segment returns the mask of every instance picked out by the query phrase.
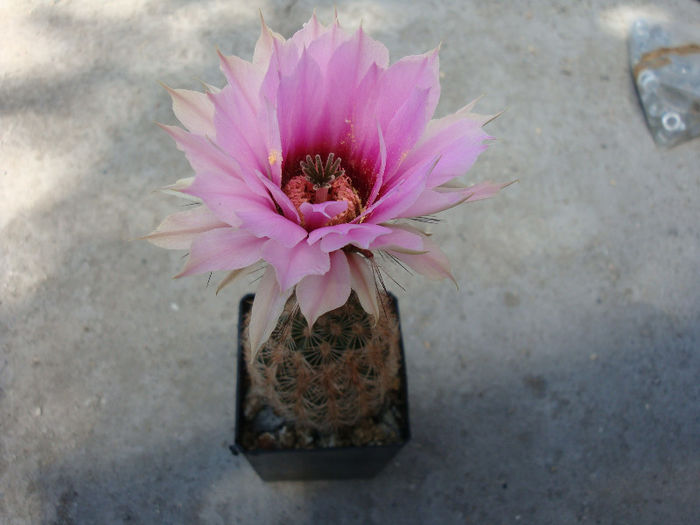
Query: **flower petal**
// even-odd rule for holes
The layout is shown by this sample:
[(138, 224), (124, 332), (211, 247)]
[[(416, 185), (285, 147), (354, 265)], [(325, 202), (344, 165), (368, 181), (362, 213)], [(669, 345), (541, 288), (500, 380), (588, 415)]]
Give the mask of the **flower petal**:
[(271, 142), (276, 137), (276, 129), (269, 129), (276, 123), (269, 113), (274, 110), (269, 104), (251, 105), (247, 99), (245, 92), (235, 84), (229, 84), (216, 94), (210, 93), (208, 95), (215, 107), (214, 124), (216, 128), (216, 142), (219, 147), (237, 161), (244, 173), (257, 169), (263, 173), (269, 173), (271, 165), (269, 161), (271, 152), (278, 148), (278, 144)]
[(319, 228), (309, 233), (308, 243), (313, 245), (320, 239), (320, 248), (325, 252), (331, 252), (339, 249), (347, 245), (352, 244), (361, 248), (368, 249), (373, 241), (378, 237), (385, 234), (391, 233), (391, 229), (384, 226), (368, 223), (357, 224), (347, 223)]
[(152, 233), (142, 238), (157, 246), (168, 249), (188, 249), (196, 235), (217, 228), (229, 227), (230, 225), (221, 221), (205, 206), (198, 206), (192, 209), (168, 215)]
[(417, 272), (430, 279), (439, 280), (446, 278), (452, 279), (456, 286), (456, 281), (452, 275), (448, 258), (441, 249), (427, 237), (423, 237), (423, 248), (427, 252), (419, 254), (411, 254), (386, 248), (386, 251)]
[(425, 189), (427, 179), (437, 160), (427, 167), (421, 166), (403, 175), (403, 180), (394, 183), (392, 187), (376, 202), (371, 206), (367, 208), (365, 213), (371, 217), (372, 221), (380, 223), (400, 216), (401, 212), (415, 203)]
[(198, 174), (190, 186), (181, 190), (183, 193), (200, 198), (219, 219), (233, 226), (241, 226), (243, 218), (237, 212), (241, 212), (246, 215), (247, 222), (255, 222), (259, 215), (277, 214), (274, 204), (264, 187), (255, 189), (245, 181), (235, 176), (215, 171), (203, 171)]
[(177, 278), (189, 275), (221, 270), (233, 270), (248, 266), (259, 260), (261, 249), (266, 241), (258, 238), (245, 231), (232, 228), (217, 228), (197, 236), (192, 243), (188, 260), (182, 272), (176, 276)]
[(260, 12), (261, 26), (261, 32), (255, 46), (252, 63), (260, 67), (268, 67), (274, 48), (274, 43), (278, 42), (282, 43), (286, 40), (281, 35), (273, 31), (267, 26), (261, 13)]
[(300, 308), (307, 321), (309, 327), (312, 327), (318, 318), (325, 313), (341, 306), (346, 302), (351, 292), (350, 281), (350, 271), (346, 255), (341, 250), (330, 253), (330, 270), (322, 275), (311, 275), (302, 279), (296, 287), (296, 294)]
[(348, 206), (348, 201), (326, 201), (326, 202), (315, 204), (304, 202), (300, 205), (300, 210), (304, 217), (304, 223), (307, 229), (316, 229), (322, 227), (336, 216), (341, 213), (347, 210)]
[(314, 12), (308, 22), (304, 23), (301, 29), (296, 32), (290, 39), (290, 42), (294, 44), (300, 52), (301, 52), (311, 44), (319, 39), (322, 35), (328, 31), (328, 29), (320, 23)]
[(319, 67), (307, 50), (303, 50), (295, 69), (290, 75), (281, 77), (277, 95), (277, 111), (282, 152), (285, 158), (292, 156), (300, 149), (302, 145), (308, 146), (313, 144), (313, 136), (317, 123), (321, 116), (319, 109), (319, 102), (322, 98), (323, 78)]
[(232, 176), (239, 176), (239, 171), (237, 162), (227, 154), (222, 151), (206, 138), (186, 131), (176, 126), (172, 126), (157, 124), (174, 139), (179, 149), (184, 152), (190, 164), (196, 173), (203, 171), (214, 171), (218, 173), (225, 173)]
[[(388, 51), (384, 45), (372, 39), (359, 29), (352, 37), (337, 47), (330, 58), (326, 61), (315, 53), (316, 47), (322, 44), (321, 40), (310, 47), (309, 51), (316, 61), (324, 75), (324, 86), (322, 114), (324, 118), (319, 121), (314, 140), (322, 148), (335, 148), (345, 139), (352, 141), (352, 122), (356, 108), (363, 106), (369, 98), (368, 83), (373, 77), (376, 82), (379, 69), (387, 68), (388, 60)], [(375, 72), (366, 80), (370, 70)]]
[(229, 84), (235, 85), (237, 91), (245, 100), (248, 105), (255, 110), (259, 108), (261, 100), (259, 94), (265, 71), (260, 67), (234, 55), (228, 56), (223, 54), (217, 49), (220, 60), (220, 69), (224, 74)]
[(470, 202), (485, 199), (494, 195), (499, 191), (512, 183), (498, 183), (484, 182), (473, 186), (465, 188), (451, 188), (442, 186), (432, 189), (425, 189), (415, 201), (413, 204), (395, 216), (398, 218), (405, 218), (425, 216), (440, 212), (458, 205), (464, 202)]
[(369, 248), (373, 250), (378, 249), (383, 249), (387, 250), (392, 249), (407, 252), (421, 253), (425, 250), (424, 245), (425, 236), (420, 231), (404, 225), (392, 224), (386, 224), (385, 227), (390, 231), (386, 234), (379, 237), (370, 244)]
[(173, 104), (173, 111), (180, 122), (190, 131), (198, 135), (215, 137), (216, 133), (213, 122), (214, 116), (214, 107), (207, 95), (199, 92), (181, 89), (173, 89), (163, 84), (163, 87), (168, 91), (171, 96)]
[(265, 237), (277, 240), (287, 247), (292, 247), (306, 237), (307, 231), (297, 224), (298, 219), (290, 220), (278, 213), (277, 208), (262, 178), (254, 173), (246, 180), (217, 172), (204, 171), (198, 174), (191, 186), (182, 191), (200, 198), (223, 222), (237, 225), (258, 237)]
[[(394, 127), (403, 128), (397, 123), (405, 121), (407, 115), (417, 114), (420, 118), (419, 132), (422, 131), (434, 111), (439, 95), (438, 64), (437, 52), (433, 51), (424, 55), (404, 57), (383, 72), (374, 89), (370, 92), (369, 97), (357, 110), (354, 122), (354, 133), (357, 138), (356, 150), (362, 152), (363, 157), (368, 157), (372, 143), (376, 144), (376, 125), (378, 121), (387, 139), (388, 156), (387, 163), (387, 174), (392, 175), (395, 168), (400, 162), (403, 152), (409, 150), (413, 146), (414, 134), (404, 140), (399, 147), (392, 148), (386, 133), (390, 124), (395, 118), (403, 106), (407, 106), (405, 113), (397, 122)], [(378, 153), (375, 145), (375, 158)], [(385, 181), (390, 180), (385, 176)]]
[(262, 249), (262, 258), (273, 266), (281, 289), (286, 290), (293, 286), (306, 276), (325, 274), (330, 269), (330, 261), (328, 253), (322, 251), (318, 245), (310, 245), (305, 242), (301, 242), (290, 248), (275, 240), (271, 239), (265, 243)]
[(483, 142), (492, 138), (480, 127), (491, 118), (471, 113), (472, 104), (456, 113), (440, 119), (430, 121), (426, 127), (425, 132), (402, 164), (401, 169), (409, 169), (418, 164), (424, 164), (437, 156), (440, 158), (428, 181), (428, 188), (433, 188), (466, 173), (478, 157), (488, 146)]
[(257, 170), (255, 172), (259, 179), (264, 185), (270, 193), (271, 197), (280, 208), (286, 218), (298, 224), (300, 220), (298, 213), (294, 205), (286, 194), (282, 191), (280, 187), (275, 184)]
[(376, 322), (378, 318), (379, 309), (376, 286), (372, 270), (364, 257), (354, 253), (346, 253), (350, 271), (351, 287), (356, 292), (361, 305), (367, 313), (373, 316)]
[(268, 266), (258, 285), (252, 307), (248, 331), (248, 336), (251, 349), (251, 363), (261, 346), (268, 340), (274, 329), (288, 299), (294, 289), (281, 290), (272, 267)]

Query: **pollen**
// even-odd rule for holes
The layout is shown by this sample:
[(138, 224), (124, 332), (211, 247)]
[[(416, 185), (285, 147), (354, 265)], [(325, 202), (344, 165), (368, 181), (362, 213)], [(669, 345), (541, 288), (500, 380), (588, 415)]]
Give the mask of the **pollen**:
[(268, 156), (268, 161), (270, 165), (271, 166), (275, 165), (278, 159), (279, 154), (280, 153), (275, 150), (271, 150)]

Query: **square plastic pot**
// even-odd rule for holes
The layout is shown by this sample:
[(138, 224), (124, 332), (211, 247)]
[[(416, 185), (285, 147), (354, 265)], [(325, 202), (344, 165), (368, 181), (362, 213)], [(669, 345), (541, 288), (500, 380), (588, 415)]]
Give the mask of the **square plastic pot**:
[[(234, 454), (242, 453), (261, 479), (265, 481), (296, 480), (317, 480), (371, 478), (384, 468), (410, 439), (410, 431), (405, 358), (402, 339), (399, 332), (400, 358), (400, 397), (403, 401), (400, 408), (402, 413), (400, 433), (401, 441), (397, 443), (382, 445), (351, 446), (305, 449), (298, 448), (266, 450), (261, 449), (247, 450), (242, 444), (242, 431), (244, 423), (244, 406), (246, 390), (249, 381), (242, 343), (243, 324), (246, 314), (251, 310), (254, 294), (248, 294), (241, 299), (239, 312), (237, 385), (236, 390), (236, 420), (235, 443), (231, 448)], [(399, 319), (398, 303), (394, 296), (390, 294), (391, 306)], [(400, 331), (400, 319), (397, 327)]]

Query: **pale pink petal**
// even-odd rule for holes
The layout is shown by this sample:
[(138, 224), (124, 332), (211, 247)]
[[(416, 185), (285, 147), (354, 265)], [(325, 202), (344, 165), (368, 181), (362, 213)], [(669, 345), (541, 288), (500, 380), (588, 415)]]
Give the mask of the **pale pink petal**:
[(412, 254), (394, 250), (387, 248), (386, 251), (417, 272), (430, 279), (439, 280), (446, 278), (450, 279), (457, 284), (450, 270), (450, 265), (447, 257), (441, 249), (427, 237), (423, 236), (423, 248), (427, 253), (416, 254)]
[[(262, 172), (277, 185), (281, 185), (281, 148), (278, 123), (275, 108), (269, 100), (262, 100), (260, 96), (260, 90), (265, 71), (258, 66), (250, 63), (236, 56), (225, 56), (219, 52), (222, 70), (225, 74), (229, 83), (235, 85), (236, 92), (233, 96), (244, 99), (246, 104), (250, 111), (259, 121), (259, 135), (258, 140), (264, 145), (263, 149), (250, 148), (256, 157), (254, 164), (263, 166)], [(227, 137), (240, 146), (242, 142), (240, 135), (235, 133)], [(260, 159), (256, 156), (264, 154), (265, 159)], [(245, 135), (247, 130), (243, 130)], [(222, 140), (227, 140), (226, 136)]]
[(251, 349), (251, 362), (255, 357), (261, 346), (268, 340), (274, 329), (289, 297), (294, 289), (281, 290), (272, 267), (268, 266), (260, 281), (254, 298), (248, 330), (248, 336)]
[(190, 186), (181, 190), (184, 193), (200, 198), (219, 219), (233, 226), (240, 226), (243, 219), (239, 212), (245, 214), (249, 221), (255, 221), (256, 217), (250, 213), (255, 213), (263, 215), (274, 214), (285, 220), (287, 220), (277, 214), (274, 204), (263, 185), (262, 190), (252, 188), (248, 182), (234, 176), (212, 170), (200, 172)]
[(350, 271), (346, 255), (341, 250), (330, 253), (330, 270), (322, 275), (311, 275), (303, 278), (296, 287), (296, 294), (301, 311), (307, 320), (308, 326), (312, 327), (318, 318), (325, 313), (341, 306), (346, 302), (351, 292), (350, 281)]
[(267, 67), (273, 54), (275, 40), (280, 43), (285, 41), (284, 37), (273, 31), (266, 25), (261, 12), (261, 32), (256, 44), (252, 62), (259, 67)]
[(192, 177), (188, 177), (179, 179), (173, 184), (160, 188), (159, 192), (160, 191), (166, 194), (172, 195), (189, 201), (195, 203), (201, 203), (201, 199), (193, 196), (188, 195), (184, 192), (193, 182), (195, 178), (193, 175)]
[(217, 228), (230, 227), (230, 225), (221, 221), (205, 206), (198, 206), (188, 210), (172, 214), (165, 218), (153, 232), (142, 238), (157, 246), (167, 249), (188, 249), (196, 235)]
[(278, 282), (282, 290), (286, 290), (296, 284), (307, 275), (320, 275), (328, 272), (330, 265), (329, 253), (322, 251), (318, 245), (310, 245), (303, 241), (290, 248), (275, 240), (270, 240), (262, 247), (262, 258), (274, 267)]
[(390, 224), (386, 224), (387, 229), (389, 229), (388, 233), (378, 237), (370, 244), (369, 248), (373, 250), (378, 249), (385, 249), (400, 250), (406, 252), (411, 252), (418, 253), (424, 251), (424, 236), (419, 231), (402, 225)]
[(273, 134), (267, 128), (272, 121), (265, 113), (270, 109), (265, 104), (253, 108), (247, 101), (244, 93), (235, 85), (229, 84), (217, 94), (208, 94), (214, 105), (215, 109), (214, 124), (216, 128), (216, 141), (218, 146), (237, 161), (243, 171), (251, 171), (256, 169), (264, 173), (268, 173), (270, 166), (269, 160), (271, 151), (275, 149), (275, 145), (267, 142)]
[(191, 245), (189, 257), (184, 269), (176, 277), (221, 270), (232, 270), (248, 266), (261, 258), (261, 249), (266, 240), (257, 238), (245, 231), (232, 228), (218, 228), (213, 230), (197, 235)]
[(307, 229), (316, 229), (323, 226), (337, 215), (347, 210), (348, 205), (348, 201), (326, 201), (326, 202), (315, 204), (305, 202), (300, 205), (300, 210), (304, 217), (304, 223)]
[(433, 188), (467, 172), (477, 158), (487, 147), (485, 141), (492, 138), (480, 128), (489, 117), (471, 114), (470, 106), (450, 116), (429, 122), (423, 135), (401, 165), (401, 170), (410, 169), (417, 164), (424, 164), (437, 156), (440, 158), (428, 181), (428, 188)]
[(328, 29), (320, 23), (314, 13), (309, 21), (303, 24), (302, 28), (295, 33), (290, 39), (290, 42), (296, 46), (300, 53), (312, 43), (320, 38), (319, 37), (325, 33)]
[(244, 98), (245, 102), (255, 111), (260, 107), (260, 89), (264, 76), (265, 72), (262, 68), (234, 55), (228, 56), (222, 54), (220, 50), (217, 50), (220, 60), (220, 67), (230, 85), (235, 85), (237, 93)]
[(276, 101), (278, 88), (281, 77), (290, 75), (297, 66), (300, 56), (300, 52), (296, 45), (289, 41), (285, 42), (277, 39), (272, 39), (272, 52), (270, 56), (269, 65), (261, 87), (261, 95), (268, 100), (272, 101)]
[(215, 137), (216, 133), (213, 122), (214, 116), (214, 108), (206, 94), (188, 90), (180, 89), (173, 89), (167, 86), (163, 85), (172, 97), (173, 107), (173, 111), (180, 122), (191, 132), (199, 135), (206, 136)]
[(485, 199), (494, 195), (500, 190), (509, 185), (511, 183), (498, 183), (485, 182), (466, 188), (459, 188), (439, 187), (432, 189), (425, 189), (415, 201), (413, 204), (395, 215), (396, 218), (404, 218), (425, 216), (437, 213), (453, 207), (464, 202), (470, 202)]
[(357, 295), (361, 305), (367, 313), (373, 316), (376, 322), (378, 318), (379, 310), (376, 285), (373, 273), (366, 259), (358, 254), (352, 253), (346, 253), (350, 271), (351, 286)]
[(203, 171), (215, 171), (219, 173), (225, 173), (232, 176), (240, 176), (236, 161), (213, 144), (206, 138), (186, 131), (176, 126), (172, 126), (157, 124), (174, 139), (179, 149), (184, 152), (190, 164), (196, 173)]
[(329, 252), (337, 250), (347, 245), (351, 244), (361, 248), (368, 249), (373, 241), (378, 237), (385, 234), (391, 233), (391, 229), (384, 226), (368, 223), (357, 224), (347, 223), (319, 228), (309, 233), (308, 244), (315, 244), (320, 238), (320, 248), (325, 252)]
[(253, 177), (246, 180), (220, 173), (206, 171), (198, 174), (191, 186), (182, 192), (201, 198), (218, 218), (230, 224), (237, 224), (257, 237), (265, 237), (277, 240), (285, 246), (292, 247), (307, 236), (306, 230), (293, 221), (278, 213), (277, 208), (262, 180), (253, 173)]
[(375, 182), (372, 188), (372, 190), (367, 200), (367, 204), (368, 206), (373, 204), (382, 186), (387, 162), (387, 152), (385, 140), (382, 131), (381, 126), (377, 123), (377, 132), (379, 151), (379, 160), (378, 170), (376, 163), (374, 168), (375, 176)]

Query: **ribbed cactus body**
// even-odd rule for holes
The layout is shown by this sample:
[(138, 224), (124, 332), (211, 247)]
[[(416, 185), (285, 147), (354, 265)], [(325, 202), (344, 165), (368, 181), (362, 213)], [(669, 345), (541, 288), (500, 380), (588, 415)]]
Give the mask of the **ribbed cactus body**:
[[(259, 396), (280, 415), (300, 426), (306, 426), (322, 431), (326, 431), (352, 425), (362, 418), (374, 415), (382, 408), (387, 392), (396, 387), (400, 360), (398, 321), (388, 297), (384, 297), (378, 321), (366, 313), (354, 293), (345, 305), (320, 317), (311, 331), (292, 297), (288, 303), (273, 334), (251, 363), (249, 344), (244, 344), (251, 386), (251, 395)], [(247, 328), (243, 335), (247, 340)]]

